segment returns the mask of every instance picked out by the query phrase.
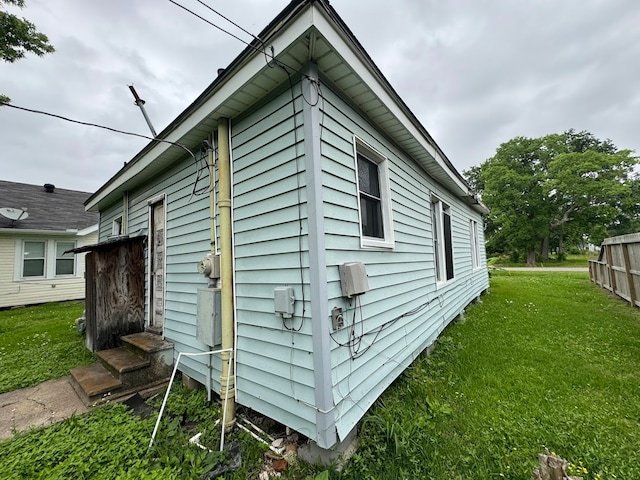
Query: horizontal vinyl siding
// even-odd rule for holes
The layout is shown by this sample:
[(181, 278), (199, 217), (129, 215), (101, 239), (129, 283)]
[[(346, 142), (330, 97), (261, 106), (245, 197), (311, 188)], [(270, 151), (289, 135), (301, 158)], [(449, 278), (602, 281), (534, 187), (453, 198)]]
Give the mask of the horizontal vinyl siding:
[[(314, 401), (314, 384), (310, 314), (311, 293), (308, 284), (308, 252), (305, 185), (302, 101), (299, 84), (295, 84), (295, 131), (291, 95), (288, 89), (232, 125), (233, 187), (233, 218), (237, 330), (237, 375), (236, 384), (239, 403), (258, 411), (312, 438), (316, 437), (314, 409), (309, 407)], [(295, 333), (286, 329), (281, 318), (274, 314), (274, 288), (292, 285), (296, 299), (294, 319), (286, 320), (286, 327), (300, 329)], [(303, 287), (305, 300), (303, 317)]]
[(108, 240), (109, 236), (112, 235), (113, 225), (113, 221), (118, 217), (122, 216), (122, 202), (118, 202), (101, 211), (100, 210), (99, 230), (99, 234), (98, 241), (101, 242)]
[[(75, 268), (77, 273), (72, 277), (63, 277), (55, 278), (15, 280), (16, 276), (15, 268), (23, 259), (15, 257), (20, 255), (20, 243), (24, 240), (31, 240), (28, 236), (10, 236), (0, 235), (0, 261), (4, 266), (0, 271), (0, 308), (13, 306), (37, 304), (42, 303), (85, 299), (85, 282), (84, 277), (85, 263), (84, 258), (86, 254), (77, 254)], [(94, 232), (83, 237), (73, 236), (62, 236), (50, 237), (49, 241), (56, 241), (75, 242), (77, 247), (97, 243), (98, 233)], [(45, 240), (40, 236), (32, 240)]]
[[(165, 195), (166, 237), (165, 303), (164, 337), (174, 344), (176, 358), (179, 352), (194, 353), (207, 351), (211, 349), (196, 339), (197, 288), (207, 288), (207, 278), (197, 272), (197, 264), (210, 251), (209, 194), (192, 195), (194, 182), (196, 178), (196, 168), (193, 158), (189, 156), (177, 163), (170, 169), (160, 174), (144, 187), (129, 193), (129, 205), (128, 224), (129, 232), (144, 230), (148, 236), (149, 200)], [(209, 369), (207, 356), (189, 358), (182, 357), (179, 369), (203, 384), (207, 384), (207, 376), (211, 375), (211, 385), (214, 390), (219, 389), (219, 380), (221, 367), (219, 357), (213, 359)], [(149, 266), (147, 257), (145, 263), (145, 323), (149, 320), (148, 303), (148, 278)], [(198, 188), (205, 186), (208, 181), (208, 172), (202, 172)]]
[[(474, 218), (482, 229), (482, 218), (440, 187), (414, 162), (396, 148), (374, 129), (347, 104), (326, 87), (323, 89), (322, 138), (323, 186), (328, 278), (329, 309), (336, 305), (345, 308), (348, 326), (355, 319), (358, 331), (370, 332), (421, 305), (428, 304), (419, 313), (391, 322), (371, 344), (376, 334), (363, 337), (360, 351), (369, 348), (363, 356), (352, 360), (349, 348), (336, 345), (348, 341), (349, 327), (332, 333), (334, 340), (331, 353), (333, 388), (339, 438), (344, 438), (376, 399), (391, 383), (442, 331), (469, 303), (488, 287), (486, 268), (472, 272), (469, 221)], [(391, 251), (360, 248), (358, 205), (353, 143), (353, 133), (388, 158), (395, 246)], [(455, 279), (441, 287), (436, 286), (430, 201), (432, 192), (451, 207)], [(349, 261), (363, 262), (366, 266), (370, 290), (350, 305), (342, 298), (338, 266)], [(486, 258), (482, 252), (481, 259), (483, 266)]]

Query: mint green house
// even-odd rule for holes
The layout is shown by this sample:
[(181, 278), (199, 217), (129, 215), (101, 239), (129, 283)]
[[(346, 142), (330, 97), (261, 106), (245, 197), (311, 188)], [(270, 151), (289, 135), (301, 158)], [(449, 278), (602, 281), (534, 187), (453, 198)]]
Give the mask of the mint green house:
[[(293, 0), (260, 34), (185, 111), (157, 136), (166, 142), (151, 142), (86, 202), (87, 209), (100, 212), (99, 241), (126, 234), (147, 236), (145, 265), (145, 327), (173, 343), (176, 352), (205, 352), (225, 343), (216, 334), (203, 336), (200, 323), (205, 311), (215, 310), (220, 299), (213, 292), (225, 281), (224, 273), (218, 274), (215, 253), (222, 254), (220, 269), (231, 268), (226, 286), (232, 298), (232, 354), (236, 401), (298, 431), (327, 450), (345, 439), (375, 400), (414, 359), (435, 341), (445, 327), (488, 288), (482, 217), (488, 211), (386, 79), (336, 12), (325, 0)], [(220, 358), (186, 357), (178, 369), (213, 390), (224, 390)], [(225, 258), (222, 211), (230, 208), (230, 252)], [(221, 168), (228, 149), (230, 201), (219, 201), (227, 174)]]

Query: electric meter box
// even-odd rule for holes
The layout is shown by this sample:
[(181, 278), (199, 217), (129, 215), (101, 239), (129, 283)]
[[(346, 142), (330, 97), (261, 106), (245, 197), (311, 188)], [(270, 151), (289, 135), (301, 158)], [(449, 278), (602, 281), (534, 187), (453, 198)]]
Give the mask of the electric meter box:
[(216, 279), (220, 278), (220, 255), (209, 254), (202, 260), (198, 263), (197, 268), (199, 273), (209, 277), (209, 278)]
[(343, 296), (349, 298), (366, 293), (369, 289), (368, 278), (366, 273), (366, 269), (364, 264), (360, 262), (348, 262), (339, 266), (339, 270)]
[(197, 291), (197, 310), (196, 314), (197, 320), (197, 326), (196, 339), (211, 347), (221, 345), (222, 341), (221, 334), (221, 289), (217, 288), (199, 288)]

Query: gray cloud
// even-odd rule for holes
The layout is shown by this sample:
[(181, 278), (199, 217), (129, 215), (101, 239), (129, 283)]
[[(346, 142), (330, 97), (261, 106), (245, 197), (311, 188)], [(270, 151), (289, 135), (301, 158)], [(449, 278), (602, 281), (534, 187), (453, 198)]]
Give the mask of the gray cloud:
[[(640, 91), (636, 85), (640, 47), (636, 32), (640, 19), (640, 8), (634, 0), (607, 2), (600, 0), (536, 0), (524, 3), (505, 0), (476, 1), (398, 0), (392, 4), (380, 1), (332, 0), (333, 5), (404, 100), (461, 171), (490, 157), (499, 144), (517, 135), (535, 136), (572, 129), (587, 129), (600, 138), (611, 138), (619, 147), (639, 149)], [(181, 112), (245, 46), (166, 2), (152, 0), (93, 2), (29, 0), (23, 13), (48, 35), (58, 51), (43, 58), (30, 57), (12, 65), (0, 64), (0, 91), (11, 96), (15, 104), (148, 135), (148, 130), (127, 89), (127, 84), (134, 83), (158, 132)], [(145, 141), (12, 110), (0, 108), (0, 178), (37, 184), (51, 182), (63, 187), (94, 191), (145, 145)], [(287, 4), (287, 0), (242, 0), (211, 5), (256, 34)], [(183, 2), (222, 26), (226, 23), (192, 1)], [(227, 24), (229, 29), (250, 41), (250, 37)]]

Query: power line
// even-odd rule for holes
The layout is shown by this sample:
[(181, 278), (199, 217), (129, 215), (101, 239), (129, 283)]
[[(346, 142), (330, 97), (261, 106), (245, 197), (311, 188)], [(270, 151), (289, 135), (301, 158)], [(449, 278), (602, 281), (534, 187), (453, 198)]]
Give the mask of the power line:
[(258, 53), (262, 53), (266, 59), (270, 58), (271, 60), (267, 60), (267, 66), (272, 67), (279, 66), (284, 69), (289, 69), (295, 73), (296, 69), (275, 58), (274, 49), (270, 47), (271, 53), (267, 53), (266, 46), (262, 40), (236, 23), (206, 4), (200, 0), (196, 0), (204, 6), (241, 30), (251, 36), (262, 45), (262, 49), (261, 49), (205, 18), (197, 13), (174, 0), (168, 0), (169, 2), (182, 9), (201, 20), (213, 27), (241, 42)]
[(175, 5), (184, 10), (217, 29), (230, 36), (249, 46), (252, 45), (241, 38), (210, 21), (193, 11), (177, 2), (173, 0), (167, 0), (171, 3)]
[(125, 131), (110, 127), (98, 124), (76, 120), (56, 114), (39, 110), (23, 107), (5, 102), (0, 102), (0, 105), (3, 106), (32, 113), (43, 115), (63, 120), (72, 123), (98, 128), (125, 135), (142, 138), (157, 142), (170, 144), (181, 148), (184, 150), (197, 162), (195, 155), (185, 146), (179, 143), (173, 142), (155, 137), (151, 137), (146, 135)]
[(213, 8), (201, 0), (195, 0), (199, 3), (208, 9), (222, 18), (247, 34), (257, 40), (260, 40), (256, 36), (238, 24)]

